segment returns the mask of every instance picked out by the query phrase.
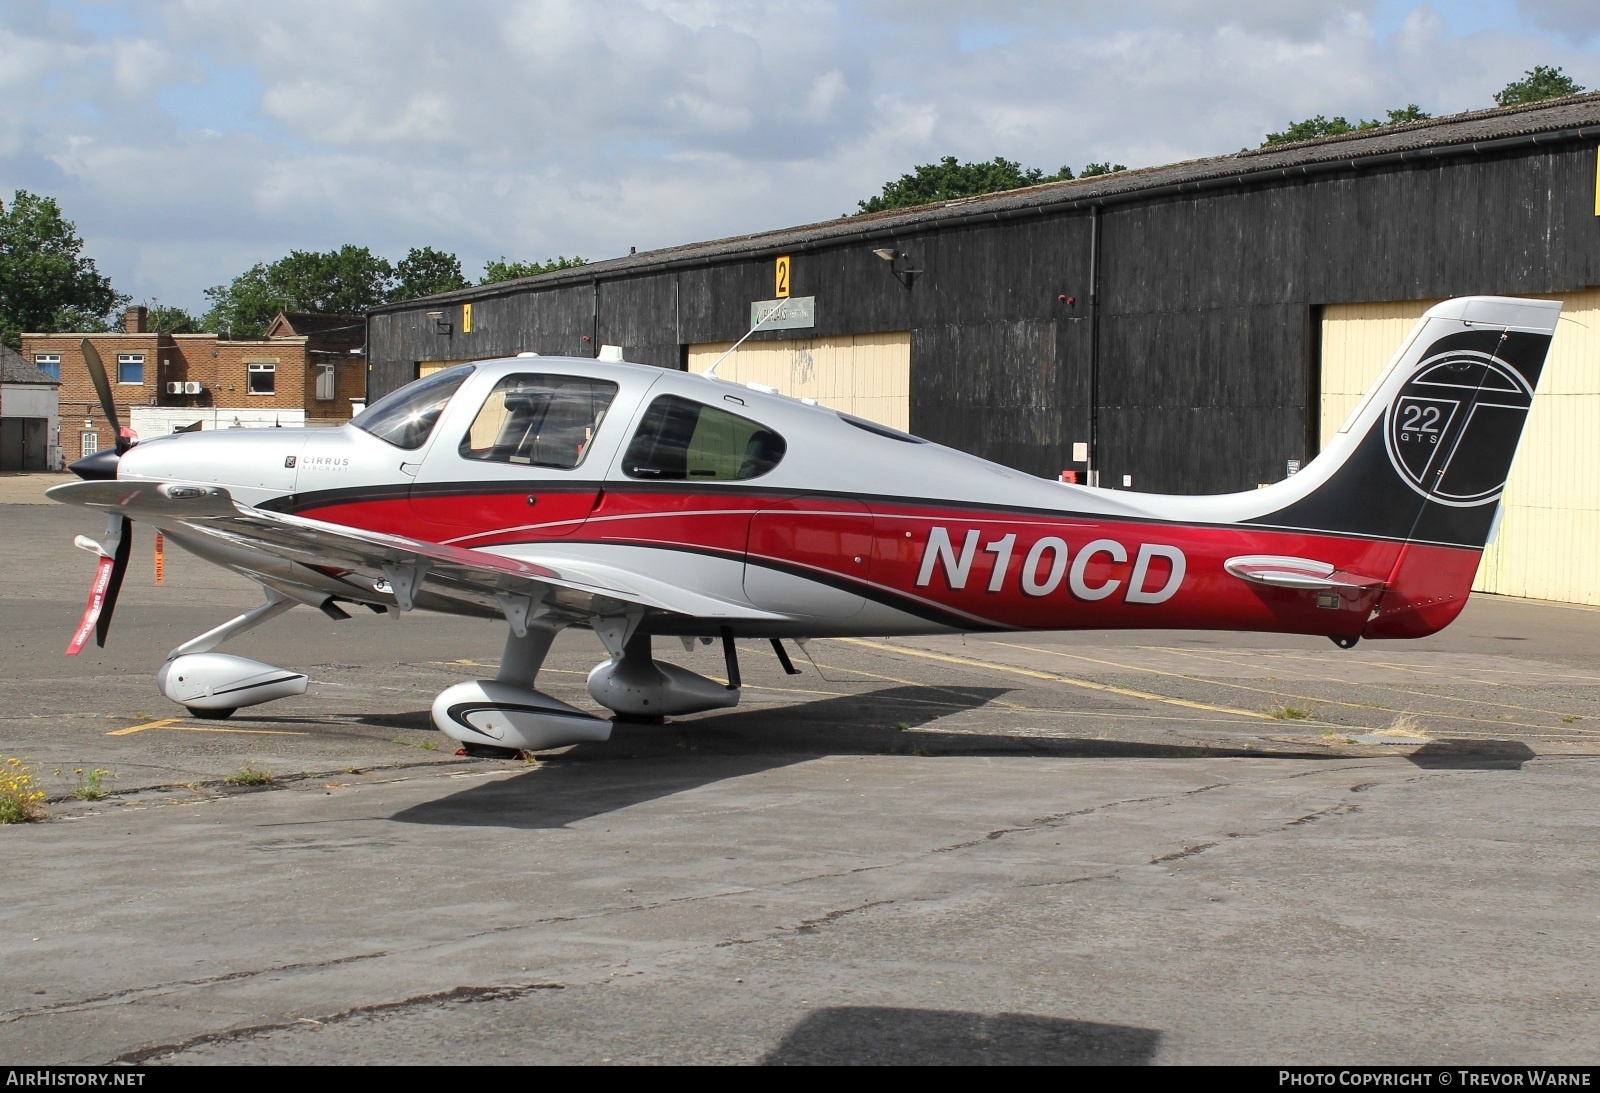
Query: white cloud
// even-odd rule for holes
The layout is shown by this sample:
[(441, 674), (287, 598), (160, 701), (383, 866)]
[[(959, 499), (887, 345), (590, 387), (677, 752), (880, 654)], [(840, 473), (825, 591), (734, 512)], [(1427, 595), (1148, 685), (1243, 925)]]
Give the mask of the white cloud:
[[(1419, 4), (1387, 32), (1377, 29), (1374, 3), (1160, 0), (1114, 5), (1076, 0), (996, 0), (979, 9), (951, 0), (799, 0), (780, 6), (749, 0), (592, 0), (588, 3), (275, 0), (246, 6), (223, 0), (148, 0), (108, 10), (0, 1), (0, 193), (18, 185), (55, 195), (89, 240), (91, 251), (122, 290), (199, 308), (202, 288), (290, 250), (362, 243), (394, 258), (423, 243), (457, 251), (470, 269), (488, 258), (615, 254), (838, 216), (914, 165), (948, 154), (971, 160), (1001, 155), (1049, 170), (1106, 158), (1136, 166), (1234, 150), (1309, 114), (1371, 117), (1411, 101), (1437, 113), (1488, 105), (1493, 91), (1537, 62), (1561, 64), (1580, 82), (1600, 86), (1600, 52), (1584, 46), (1563, 0), (1522, 0), (1528, 19), (1520, 29), (1455, 34), (1433, 8)], [(1566, 18), (1565, 38), (1540, 28)]]

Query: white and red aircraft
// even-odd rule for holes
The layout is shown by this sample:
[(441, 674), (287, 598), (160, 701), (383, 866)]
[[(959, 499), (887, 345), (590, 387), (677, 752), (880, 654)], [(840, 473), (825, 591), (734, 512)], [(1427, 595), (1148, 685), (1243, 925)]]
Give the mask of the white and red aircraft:
[[(302, 603), (344, 619), (343, 603), (399, 614), (416, 609), (505, 619), (509, 630), (497, 678), (454, 684), (434, 700), (433, 723), (471, 750), (534, 749), (608, 738), (611, 723), (539, 692), (535, 680), (556, 632), (571, 625), (591, 627), (611, 655), (589, 674), (590, 696), (623, 718), (671, 716), (737, 705), (741, 692), (734, 638), (768, 639), (791, 671), (781, 638), (1009, 630), (1199, 628), (1329, 635), (1336, 643), (1434, 634), (1463, 609), (1560, 312), (1557, 302), (1472, 296), (1431, 308), (1323, 453), (1292, 478), (1249, 492), (1200, 498), (1074, 487), (1031, 476), (767, 389), (647, 366), (528, 354), (452, 367), (399, 389), (341, 428), (189, 433), (118, 445), (73, 465), (82, 480), (50, 489), (52, 499), (109, 512), (105, 538), (77, 542), (102, 558), (89, 605), (67, 653), (104, 639), (130, 551), (129, 521), (147, 522), (193, 553), (259, 582), (266, 602), (171, 651), (157, 678), (162, 693), (200, 717), (226, 717), (238, 708), (306, 691), (306, 675), (214, 651), (224, 641)], [(652, 658), (654, 636), (723, 642), (727, 685)], [(103, 366), (83, 343), (107, 418), (117, 421)]]

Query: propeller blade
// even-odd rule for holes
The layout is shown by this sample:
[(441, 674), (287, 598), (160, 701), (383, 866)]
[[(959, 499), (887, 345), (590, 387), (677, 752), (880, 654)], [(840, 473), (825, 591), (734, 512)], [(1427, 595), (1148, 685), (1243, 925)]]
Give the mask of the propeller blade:
[(115, 439), (115, 452), (120, 455), (133, 445), (123, 433), (104, 364), (93, 344), (85, 337), (79, 344), (103, 412), (112, 428)]
[(129, 565), (132, 545), (131, 522), (124, 517), (116, 517), (123, 523), (115, 552), (103, 609), (97, 621), (96, 630), (96, 643), (98, 647), (104, 647), (122, 583)]
[(66, 655), (73, 656), (79, 654), (93, 633), (98, 645), (103, 647), (116, 600), (131, 554), (131, 523), (119, 514), (109, 514), (104, 543), (96, 544), (80, 536), (81, 542), (97, 550), (100, 558), (83, 617), (66, 650)]

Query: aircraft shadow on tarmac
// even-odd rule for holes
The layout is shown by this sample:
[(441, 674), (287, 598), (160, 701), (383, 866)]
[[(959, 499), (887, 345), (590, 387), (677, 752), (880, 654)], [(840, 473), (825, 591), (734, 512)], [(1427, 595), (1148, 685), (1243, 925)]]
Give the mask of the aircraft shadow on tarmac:
[(1011, 1013), (988, 1015), (970, 1012), (873, 1007), (831, 1007), (812, 1013), (794, 1027), (763, 1061), (767, 1065), (863, 1064), (878, 1065), (1144, 1065), (1152, 1062), (1161, 1041), (1159, 1030)]
[(1266, 750), (982, 733), (918, 732), (909, 731), (957, 711), (979, 708), (1008, 692), (1003, 688), (940, 688), (941, 702), (929, 702), (927, 687), (899, 687), (785, 707), (741, 710), (662, 725), (617, 724), (608, 742), (579, 745), (544, 760), (539, 767), (511, 779), (487, 783), (400, 811), (392, 817), (399, 822), (453, 826), (552, 828), (720, 781), (832, 755), (883, 755), (1082, 758), (1090, 757), (1147, 758), (1248, 757), (1337, 758), (1320, 748)]
[(1411, 762), (1422, 769), (1503, 770), (1520, 770), (1524, 763), (1536, 757), (1536, 753), (1524, 742), (1515, 740), (1451, 739), (1437, 739), (1427, 743), (1408, 756)]

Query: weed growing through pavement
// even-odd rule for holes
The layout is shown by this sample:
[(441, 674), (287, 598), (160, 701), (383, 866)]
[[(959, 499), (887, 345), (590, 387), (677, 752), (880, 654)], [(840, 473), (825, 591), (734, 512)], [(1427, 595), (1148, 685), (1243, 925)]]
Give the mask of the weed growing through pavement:
[(244, 766), (223, 779), (225, 783), (238, 786), (256, 786), (270, 783), (272, 779), (270, 772), (257, 768), (253, 759), (247, 761)]
[(98, 768), (86, 771), (77, 767), (74, 772), (78, 777), (78, 784), (71, 795), (80, 800), (87, 801), (100, 800), (108, 795), (109, 791), (104, 788), (103, 779), (109, 777), (111, 772)]
[(1380, 735), (1389, 736), (1415, 738), (1421, 740), (1427, 739), (1427, 735), (1420, 722), (1414, 715), (1407, 713), (1401, 713), (1395, 717), (1388, 728), (1380, 731)]
[(1270, 716), (1280, 720), (1295, 720), (1306, 719), (1312, 717), (1312, 712), (1309, 708), (1293, 706), (1283, 706), (1271, 711)]
[(1575, 715), (1562, 716), (1560, 720), (1565, 723), (1569, 724), (1581, 719)]
[(32, 769), (15, 757), (0, 762), (0, 823), (22, 823), (44, 819), (46, 814), (42, 806), (47, 794), (35, 779)]

